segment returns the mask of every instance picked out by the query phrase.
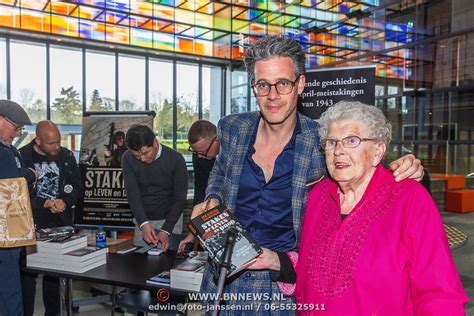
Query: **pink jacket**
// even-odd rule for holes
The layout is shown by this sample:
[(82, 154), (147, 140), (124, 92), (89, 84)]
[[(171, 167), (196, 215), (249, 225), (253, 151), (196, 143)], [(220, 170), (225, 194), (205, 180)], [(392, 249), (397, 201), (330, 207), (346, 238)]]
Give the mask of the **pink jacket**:
[[(300, 242), (299, 257), (293, 255), (289, 256), (296, 268), (297, 278), (295, 293), (300, 315), (317, 313), (316, 308), (329, 315), (464, 315), (464, 304), (468, 301), (452, 259), (445, 234), (437, 208), (428, 192), (417, 181), (407, 180), (397, 183), (390, 172), (379, 165), (362, 199), (342, 223), (336, 183), (330, 179), (322, 180), (309, 194)], [(282, 290), (291, 290), (291, 286), (283, 285)]]

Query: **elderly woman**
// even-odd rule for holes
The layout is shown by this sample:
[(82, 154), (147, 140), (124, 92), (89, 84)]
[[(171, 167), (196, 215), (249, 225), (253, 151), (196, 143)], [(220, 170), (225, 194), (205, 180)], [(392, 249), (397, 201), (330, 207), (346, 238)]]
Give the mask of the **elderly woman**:
[(299, 257), (294, 253), (288, 254), (296, 270), (296, 287), (280, 283), (282, 290), (294, 290), (297, 302), (306, 313), (324, 309), (328, 315), (464, 315), (463, 305), (468, 299), (463, 289), (450, 253), (446, 237), (437, 208), (428, 192), (417, 181), (407, 180), (397, 183), (391, 173), (382, 166), (381, 162), (390, 140), (391, 127), (380, 110), (375, 107), (356, 102), (339, 102), (324, 113), (319, 121), (319, 132), (328, 170), (331, 177), (320, 182), (309, 193), (302, 230)]

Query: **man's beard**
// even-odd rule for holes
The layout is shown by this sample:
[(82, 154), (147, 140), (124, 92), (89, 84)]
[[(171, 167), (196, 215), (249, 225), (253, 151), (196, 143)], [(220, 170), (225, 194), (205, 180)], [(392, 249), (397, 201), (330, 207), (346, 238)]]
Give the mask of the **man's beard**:
[(40, 147), (42, 151), (46, 154), (46, 157), (48, 161), (53, 161), (58, 160), (60, 154), (60, 150), (54, 153), (49, 152)]

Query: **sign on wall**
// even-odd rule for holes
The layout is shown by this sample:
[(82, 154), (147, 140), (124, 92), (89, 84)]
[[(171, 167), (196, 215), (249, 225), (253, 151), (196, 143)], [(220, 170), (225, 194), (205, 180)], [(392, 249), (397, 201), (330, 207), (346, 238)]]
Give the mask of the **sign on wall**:
[(359, 101), (366, 104), (375, 105), (375, 66), (358, 67), (338, 68), (310, 70), (305, 75), (306, 79), (305, 88), (299, 99), (298, 106), (298, 111), (307, 116), (314, 119), (318, 119), (327, 108), (342, 100), (353, 101)]
[(85, 191), (84, 196), (84, 202), (77, 205), (74, 218), (74, 224), (84, 226), (95, 226), (102, 225), (110, 227), (134, 227), (133, 221), (133, 215), (127, 200), (127, 193), (124, 187), (123, 176), (121, 165), (121, 157), (126, 150), (125, 135), (130, 127), (137, 124), (146, 125), (153, 129), (153, 122), (154, 112), (122, 112), (104, 113), (92, 112), (83, 117), (81, 149), (79, 161)]

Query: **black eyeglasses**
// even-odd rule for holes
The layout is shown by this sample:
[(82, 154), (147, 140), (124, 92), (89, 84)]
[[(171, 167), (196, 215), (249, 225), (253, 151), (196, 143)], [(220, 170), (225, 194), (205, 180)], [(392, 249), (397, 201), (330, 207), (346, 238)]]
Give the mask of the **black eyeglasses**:
[(189, 146), (188, 151), (192, 153), (194, 155), (198, 155), (209, 158), (207, 155), (214, 142), (217, 138), (217, 136), (215, 136), (211, 141), (207, 149), (204, 153), (198, 152), (193, 150), (191, 146)]
[(18, 125), (6, 117), (3, 118), (12, 125), (13, 125), (13, 126), (15, 129), (15, 131), (21, 131), (23, 130), (23, 126), (19, 125)]
[(359, 146), (361, 142), (366, 141), (373, 141), (377, 139), (367, 138), (361, 138), (357, 136), (348, 136), (340, 140), (328, 138), (321, 141), (321, 146), (323, 150), (330, 150), (334, 149), (337, 145), (338, 142), (342, 142), (341, 143), (344, 148), (354, 148)]
[(253, 88), (255, 95), (259, 97), (263, 97), (269, 95), (270, 92), (272, 87), (274, 86), (277, 92), (281, 95), (285, 95), (290, 94), (293, 90), (294, 87), (300, 78), (302, 76), (300, 75), (293, 81), (286, 79), (280, 80), (273, 84), (271, 84), (265, 81), (259, 82), (252, 85), (250, 86)]

